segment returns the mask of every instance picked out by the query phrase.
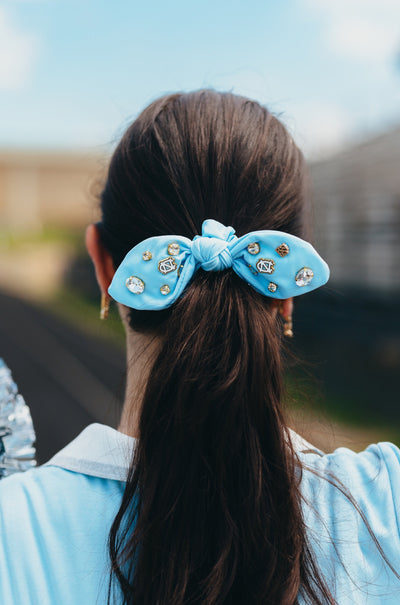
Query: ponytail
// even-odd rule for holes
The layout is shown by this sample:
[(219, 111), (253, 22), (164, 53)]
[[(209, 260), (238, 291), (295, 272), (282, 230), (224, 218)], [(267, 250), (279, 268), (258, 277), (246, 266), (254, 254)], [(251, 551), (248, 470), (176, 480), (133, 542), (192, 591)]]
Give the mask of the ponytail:
[[(200, 271), (182, 299), (175, 305), (165, 327), (160, 351), (150, 374), (142, 406), (138, 444), (133, 456), (122, 504), (111, 530), (109, 544), (112, 567), (124, 595), (124, 604), (213, 605), (219, 603), (255, 604), (266, 603), (295, 603), (304, 577), (304, 535), (294, 457), (280, 407), (282, 393), (280, 347), (280, 330), (270, 301), (257, 293), (231, 271), (217, 274)], [(321, 603), (313, 592), (314, 603)]]
[[(131, 329), (156, 334), (160, 345), (142, 400), (138, 443), (132, 458), (122, 501), (108, 538), (111, 567), (109, 603), (113, 586), (121, 591), (125, 605), (216, 605), (295, 604), (300, 594), (314, 604), (333, 603), (310, 552), (302, 519), (300, 489), (301, 473), (282, 414), (281, 331), (272, 301), (256, 292), (230, 270), (215, 273), (198, 271), (182, 296), (170, 308), (159, 311), (129, 311)], [(167, 96), (152, 102), (128, 128), (111, 159), (107, 181), (101, 196), (102, 219), (100, 229), (103, 245), (110, 252), (116, 268), (133, 246), (152, 236), (174, 234), (193, 239), (207, 218), (235, 227), (238, 236), (260, 229), (274, 229), (302, 237), (304, 233), (305, 190), (303, 157), (282, 124), (267, 109), (246, 98), (208, 90)]]

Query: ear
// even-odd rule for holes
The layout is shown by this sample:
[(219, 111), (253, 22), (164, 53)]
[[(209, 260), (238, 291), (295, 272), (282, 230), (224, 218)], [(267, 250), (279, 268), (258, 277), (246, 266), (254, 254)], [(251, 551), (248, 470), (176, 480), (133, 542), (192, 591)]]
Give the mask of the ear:
[(280, 311), (279, 312), (284, 319), (290, 318), (292, 316), (293, 312), (293, 297), (290, 298), (281, 300), (275, 299), (274, 304), (275, 302), (275, 308)]
[(293, 313), (293, 297), (290, 298), (286, 299), (285, 299), (281, 301), (281, 314), (284, 319), (289, 318), (291, 318)]
[(111, 256), (102, 244), (98, 227), (94, 224), (90, 224), (86, 229), (85, 240), (87, 250), (94, 264), (96, 276), (100, 289), (103, 294), (107, 294), (108, 288), (111, 282), (115, 272), (114, 265)]

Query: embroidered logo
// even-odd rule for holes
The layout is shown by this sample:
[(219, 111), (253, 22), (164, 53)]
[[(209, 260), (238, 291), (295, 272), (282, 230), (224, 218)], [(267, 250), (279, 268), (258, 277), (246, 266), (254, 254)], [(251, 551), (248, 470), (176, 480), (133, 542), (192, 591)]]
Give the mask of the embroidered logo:
[(176, 270), (177, 268), (177, 264), (173, 258), (171, 257), (167, 257), (167, 258), (160, 260), (158, 264), (158, 268), (160, 272), (164, 275)]
[(261, 273), (271, 274), (274, 272), (275, 268), (275, 262), (271, 259), (269, 259), (259, 258), (256, 264), (257, 270)]

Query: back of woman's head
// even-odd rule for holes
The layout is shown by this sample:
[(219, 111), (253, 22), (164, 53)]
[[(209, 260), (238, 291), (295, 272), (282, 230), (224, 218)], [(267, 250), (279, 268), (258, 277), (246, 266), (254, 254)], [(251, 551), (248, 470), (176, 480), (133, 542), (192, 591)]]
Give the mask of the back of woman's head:
[[(140, 437), (133, 457), (121, 507), (110, 532), (110, 553), (112, 568), (122, 590), (125, 603), (184, 605), (295, 603), (300, 592), (317, 604), (330, 599), (309, 552), (302, 520), (296, 463), (281, 411), (282, 387), (280, 326), (272, 299), (260, 295), (230, 269), (220, 272), (198, 271), (180, 299), (165, 311), (130, 311), (130, 327), (159, 334), (161, 343), (144, 394), (140, 419)], [(259, 103), (230, 94), (201, 91), (170, 95), (151, 103), (128, 129), (114, 153), (101, 200), (103, 218), (100, 227), (102, 240), (117, 267), (130, 249), (147, 237), (172, 234), (191, 238), (200, 233), (203, 220), (211, 218), (234, 227), (238, 236), (254, 230), (273, 229), (304, 236), (304, 158), (281, 123)]]
[(187, 94), (176, 94), (161, 98), (146, 108), (126, 131), (111, 160), (107, 183), (102, 196), (102, 220), (103, 241), (112, 254), (117, 266), (134, 245), (150, 236), (176, 233), (191, 238), (200, 232), (203, 220), (213, 218), (227, 225), (234, 225), (238, 236), (255, 229), (277, 229), (301, 236), (303, 232), (303, 191), (304, 175), (302, 155), (283, 125), (266, 109), (254, 101), (231, 94), (211, 91), (201, 91)]

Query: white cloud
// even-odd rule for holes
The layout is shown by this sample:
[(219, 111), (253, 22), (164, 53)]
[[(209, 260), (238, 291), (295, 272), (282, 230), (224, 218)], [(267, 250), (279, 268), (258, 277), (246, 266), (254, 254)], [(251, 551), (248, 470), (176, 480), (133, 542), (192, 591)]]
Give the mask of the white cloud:
[(340, 107), (334, 104), (316, 103), (301, 106), (297, 106), (281, 118), (283, 120), (292, 134), (296, 142), (309, 158), (316, 158), (331, 154), (343, 148), (348, 141), (351, 130), (351, 120), (349, 115)]
[(0, 8), (0, 90), (10, 91), (21, 90), (29, 81), (38, 52), (38, 47), (37, 40), (30, 34), (19, 31), (4, 8)]
[(324, 32), (323, 36), (329, 48), (338, 55), (355, 61), (367, 63), (372, 66), (386, 64), (394, 59), (396, 54), (400, 52), (400, 0), (299, 0), (301, 6), (309, 12), (315, 18), (322, 20)]
[(313, 158), (328, 155), (342, 148), (348, 140), (352, 124), (349, 114), (339, 105), (329, 102), (311, 102), (303, 105), (291, 98), (273, 98), (272, 91), (278, 90), (279, 84), (273, 76), (267, 76), (252, 70), (239, 68), (232, 73), (215, 76), (205, 83), (221, 90), (228, 90), (257, 100), (262, 103), (285, 124), (299, 146), (309, 158)]
[(398, 34), (394, 26), (390, 32), (388, 28), (378, 24), (373, 24), (366, 21), (350, 21), (332, 26), (328, 36), (328, 41), (335, 52), (346, 57), (350, 57), (355, 60), (366, 61), (374, 63), (381, 63), (390, 60), (400, 49), (400, 33)]

